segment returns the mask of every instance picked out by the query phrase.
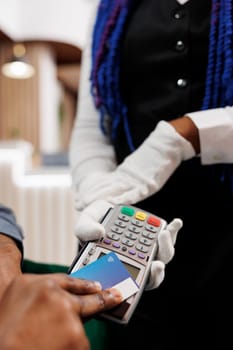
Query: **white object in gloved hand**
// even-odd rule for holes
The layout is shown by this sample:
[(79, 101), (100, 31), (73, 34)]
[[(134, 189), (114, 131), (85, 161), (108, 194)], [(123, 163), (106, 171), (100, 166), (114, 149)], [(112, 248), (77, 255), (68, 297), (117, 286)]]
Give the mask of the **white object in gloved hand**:
[(101, 174), (101, 176), (96, 176), (96, 181), (94, 181), (95, 173), (92, 174), (92, 183), (89, 190), (82, 194), (79, 204), (79, 208), (84, 208), (95, 200), (103, 198), (114, 205), (122, 203), (127, 204), (133, 204), (139, 202), (160, 190), (182, 161), (189, 159), (195, 156), (195, 152), (192, 144), (179, 134), (172, 125), (164, 121), (160, 121), (155, 129), (141, 145), (138, 149), (128, 156), (114, 171)]
[[(165, 272), (164, 274), (165, 265), (173, 258), (174, 254), (174, 246), (176, 241), (177, 235), (179, 231), (182, 226), (182, 219), (175, 219), (164, 228), (164, 229), (159, 232), (158, 237), (158, 247), (156, 259), (151, 264), (151, 269), (148, 283), (145, 290), (148, 290), (156, 288), (160, 285), (164, 278)], [(75, 233), (81, 243), (98, 239), (105, 235), (105, 228), (100, 222), (106, 213), (109, 208), (114, 207), (109, 202), (102, 200), (98, 200), (94, 202), (81, 212), (75, 229)]]

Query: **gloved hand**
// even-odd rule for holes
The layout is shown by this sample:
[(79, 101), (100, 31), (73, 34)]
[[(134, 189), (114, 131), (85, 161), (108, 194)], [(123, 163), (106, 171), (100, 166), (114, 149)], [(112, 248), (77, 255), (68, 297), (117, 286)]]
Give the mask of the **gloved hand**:
[(95, 172), (87, 176), (80, 184), (78, 192), (76, 196), (76, 201), (75, 205), (78, 210), (81, 210), (93, 202), (98, 199), (104, 199), (111, 203), (116, 204), (122, 203), (127, 204), (133, 204), (139, 202), (160, 190), (182, 161), (189, 159), (195, 156), (193, 145), (179, 134), (172, 125), (164, 121), (160, 121), (155, 129), (141, 145), (139, 148), (130, 155), (112, 172), (102, 173)]
[[(158, 247), (156, 259), (151, 264), (151, 269), (149, 278), (148, 282), (146, 286), (146, 290), (148, 290), (156, 288), (160, 285), (164, 278), (165, 272), (165, 265), (173, 258), (175, 250), (174, 248), (178, 232), (182, 226), (182, 219), (175, 219), (166, 226), (163, 230), (159, 232), (158, 237)], [(113, 205), (106, 201), (102, 200), (98, 200), (94, 202), (81, 212), (75, 228), (75, 233), (81, 243), (98, 239), (105, 235), (105, 228), (100, 222), (103, 217), (109, 208), (113, 207)]]

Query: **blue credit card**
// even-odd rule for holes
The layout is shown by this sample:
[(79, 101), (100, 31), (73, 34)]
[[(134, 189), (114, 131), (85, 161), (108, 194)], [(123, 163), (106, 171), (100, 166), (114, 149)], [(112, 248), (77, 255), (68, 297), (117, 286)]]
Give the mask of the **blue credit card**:
[(101, 284), (103, 289), (112, 288), (110, 287), (118, 288), (123, 296), (123, 299), (125, 299), (136, 293), (139, 289), (137, 284), (132, 278), (130, 274), (118, 257), (113, 251), (103, 256), (91, 263), (76, 271), (71, 273), (70, 276), (77, 278), (99, 281)]

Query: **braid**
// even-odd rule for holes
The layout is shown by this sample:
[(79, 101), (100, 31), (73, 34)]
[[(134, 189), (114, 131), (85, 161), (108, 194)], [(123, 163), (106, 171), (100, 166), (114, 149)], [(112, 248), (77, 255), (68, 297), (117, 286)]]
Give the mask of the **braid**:
[(219, 100), (221, 105), (222, 99), (220, 95), (221, 85), (221, 78), (223, 65), (223, 61), (222, 59), (224, 52), (224, 16), (225, 12), (224, 10), (224, 6), (220, 6), (219, 11), (218, 31), (218, 35), (216, 39), (216, 50), (217, 54), (216, 55), (215, 70), (213, 80), (213, 86), (212, 107), (214, 108), (219, 106)]
[(119, 1), (110, 1), (110, 5), (108, 0), (102, 0), (99, 6), (99, 9), (94, 29), (93, 44), (92, 51), (92, 55), (93, 65), (91, 74), (93, 94), (95, 98), (95, 102), (97, 109), (102, 103), (102, 101), (99, 89), (103, 84), (98, 84), (98, 78), (102, 79), (103, 74), (99, 74), (99, 69), (101, 68), (101, 64), (104, 59), (106, 55), (107, 47), (107, 42), (108, 36), (111, 30), (114, 26), (114, 23), (119, 10)]
[(212, 0), (212, 9), (210, 26), (209, 45), (208, 63), (207, 70), (206, 82), (205, 95), (203, 102), (203, 106), (202, 109), (208, 109), (211, 103), (212, 90), (214, 73), (215, 65), (215, 46), (217, 33), (219, 8), (220, 6), (220, 0)]
[[(205, 94), (202, 107), (203, 110), (219, 107), (223, 107), (229, 105), (233, 105), (233, 53), (232, 42), (233, 36), (232, 13), (232, 0), (212, 0), (211, 23), (210, 28), (208, 61)], [(233, 168), (232, 164), (227, 164), (221, 167), (220, 176), (220, 180), (231, 186), (230, 187), (233, 194)], [(215, 173), (219, 169), (213, 165), (211, 170)]]
[(225, 0), (225, 15), (224, 19), (225, 27), (225, 40), (224, 44), (225, 60), (225, 65), (223, 73), (223, 85), (226, 91), (225, 102), (225, 104), (233, 105), (233, 85), (232, 87), (233, 80), (233, 59), (232, 36), (233, 32), (232, 23), (232, 1), (230, 0)]
[(218, 107), (222, 107), (233, 104), (233, 60), (232, 37), (233, 33), (232, 22), (232, 0), (212, 0), (211, 20), (209, 42), (209, 50), (207, 71), (205, 96), (203, 101), (202, 110)]
[(118, 126), (122, 120), (130, 149), (133, 150), (134, 148), (129, 128), (127, 114), (127, 109), (122, 99), (119, 88), (120, 82), (120, 52), (119, 48), (125, 23), (128, 15), (132, 0), (102, 0), (99, 5), (99, 9), (94, 29), (92, 53), (92, 59), (93, 63), (91, 75), (92, 89), (92, 93), (96, 106), (100, 112), (100, 124), (102, 131), (106, 134), (110, 126), (112, 140), (116, 138)]

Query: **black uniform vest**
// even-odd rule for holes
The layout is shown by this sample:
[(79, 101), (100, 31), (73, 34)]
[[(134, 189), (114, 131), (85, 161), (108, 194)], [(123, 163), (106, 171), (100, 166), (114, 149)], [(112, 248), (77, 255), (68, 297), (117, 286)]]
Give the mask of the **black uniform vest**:
[[(121, 83), (123, 95), (128, 107), (131, 133), (136, 146), (140, 145), (161, 119), (169, 120), (195, 110), (200, 110), (204, 93), (208, 52), (211, 0), (191, 0), (183, 6), (179, 5), (175, 0), (163, 0), (159, 1), (151, 0), (137, 1), (128, 22), (122, 48)], [(232, 256), (233, 239), (232, 212), (233, 205), (232, 196), (229, 184), (221, 180), (222, 165), (210, 166), (202, 166), (200, 158), (196, 157), (182, 163), (159, 192), (136, 205), (163, 217), (169, 222), (175, 217), (180, 217), (184, 223), (176, 248), (176, 253), (175, 257), (167, 270), (166, 278), (161, 289), (179, 293), (186, 288), (190, 293), (214, 284), (217, 259), (219, 271), (223, 271), (222, 276), (226, 273), (225, 261)], [(122, 161), (129, 152), (122, 127), (115, 145), (118, 162)], [(221, 244), (218, 238), (221, 231)], [(201, 244), (198, 236), (201, 235)]]
[[(232, 310), (229, 303), (232, 299), (232, 277), (233, 237), (232, 212), (233, 204), (231, 191), (225, 182), (220, 181), (221, 165), (213, 166), (202, 166), (200, 160), (199, 157), (183, 162), (159, 192), (136, 205), (165, 218), (168, 222), (175, 217), (183, 218), (183, 226), (176, 241), (174, 258), (166, 265), (165, 278), (159, 288), (143, 294), (134, 316), (127, 327), (119, 330), (114, 323), (111, 349), (115, 350), (122, 346), (141, 349), (150, 343), (156, 349), (179, 349), (222, 348), (222, 342), (229, 344), (232, 340), (232, 322), (228, 325), (227, 319), (232, 318)], [(122, 48), (121, 83), (123, 97), (128, 106), (130, 127), (135, 145), (139, 146), (161, 119), (169, 120), (201, 108), (204, 93), (207, 65), (211, 0), (191, 0), (182, 7), (174, 0), (136, 0), (134, 10), (128, 20)], [(115, 146), (118, 161), (121, 162), (130, 151), (125, 139), (123, 127), (121, 127)], [(224, 292), (224, 298), (219, 297)], [(228, 318), (222, 316), (228, 313)], [(223, 301), (227, 307), (223, 307)]]
[[(136, 0), (134, 9), (128, 20), (122, 47), (121, 82), (121, 91), (128, 108), (130, 129), (136, 147), (142, 142), (155, 127), (159, 119), (170, 120), (189, 112), (200, 109), (202, 102), (206, 77), (210, 12), (211, 8), (211, 0), (191, 0), (183, 6), (179, 5), (176, 0), (165, 0), (161, 1), (147, 0)], [(122, 128), (119, 128), (119, 137), (116, 143), (116, 150), (120, 162), (129, 151)]]

